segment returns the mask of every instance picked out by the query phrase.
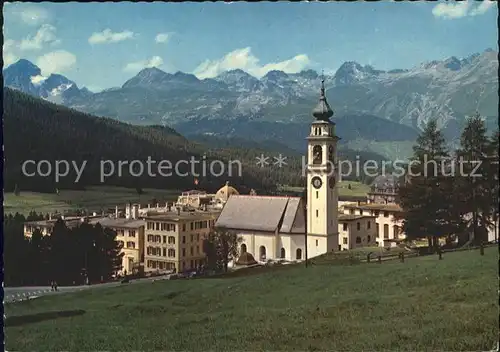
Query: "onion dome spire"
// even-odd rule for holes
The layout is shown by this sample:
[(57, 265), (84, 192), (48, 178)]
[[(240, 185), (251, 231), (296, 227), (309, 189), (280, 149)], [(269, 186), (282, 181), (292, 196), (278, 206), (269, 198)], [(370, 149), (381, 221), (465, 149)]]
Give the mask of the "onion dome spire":
[(325, 94), (324, 80), (324, 75), (322, 75), (321, 86), (321, 90), (319, 102), (317, 106), (313, 109), (312, 113), (314, 117), (318, 120), (323, 121), (329, 121), (330, 117), (332, 117), (334, 113), (327, 102)]

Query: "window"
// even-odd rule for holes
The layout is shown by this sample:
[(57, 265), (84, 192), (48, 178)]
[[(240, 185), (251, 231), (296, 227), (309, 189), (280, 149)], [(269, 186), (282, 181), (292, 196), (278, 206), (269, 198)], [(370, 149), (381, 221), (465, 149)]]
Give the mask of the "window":
[(167, 241), (167, 236), (164, 235), (163, 238), (163, 243), (166, 243)]
[(316, 217), (320, 216), (319, 215), (319, 210), (316, 210)]
[(158, 222), (156, 222), (155, 225), (156, 230), (159, 231), (160, 229), (160, 223)]
[(194, 230), (194, 223), (192, 222), (191, 221), (190, 226), (191, 230)]
[(149, 242), (153, 242), (154, 238), (154, 236), (152, 235), (148, 235), (147, 238), (148, 243)]
[(286, 252), (284, 248), (281, 248), (280, 254), (280, 258), (283, 259), (285, 258), (286, 254)]
[(371, 237), (369, 234), (367, 237), (367, 241), (370, 242), (371, 241)]
[(350, 209), (350, 212), (348, 212), (352, 215), (356, 214), (355, 213), (355, 210), (354, 209)]
[(388, 239), (389, 237), (389, 226), (388, 224), (384, 224), (384, 239)]
[(135, 242), (130, 241), (128, 242), (127, 243), (127, 248), (135, 249)]
[(182, 231), (184, 231), (185, 233), (186, 229), (186, 224), (182, 224)]
[(241, 246), (240, 253), (242, 254), (246, 252), (247, 252), (247, 248), (246, 244), (241, 244)]
[(384, 212), (384, 217), (389, 217), (389, 212)]
[(356, 238), (356, 243), (359, 244), (362, 242), (361, 239), (360, 235), (359, 237), (358, 235)]
[(190, 239), (192, 243), (194, 239), (194, 235), (192, 234), (191, 233), (190, 238)]
[(154, 230), (154, 223), (152, 222), (147, 222), (147, 230)]
[(318, 246), (318, 240), (316, 240), (316, 246)]
[(155, 235), (155, 242), (157, 243), (161, 243), (161, 236), (159, 235)]
[(297, 260), (301, 260), (302, 258), (302, 251), (299, 247), (296, 251), (296, 258)]
[(169, 236), (168, 239), (168, 244), (175, 244), (175, 237), (173, 236)]
[(343, 231), (347, 231), (348, 229), (348, 225), (349, 224), (345, 223), (343, 225)]
[(374, 215), (378, 217), (379, 215), (379, 211), (375, 211), (374, 214)]
[(359, 211), (360, 215), (363, 215), (363, 211), (361, 208)]
[(167, 256), (167, 249), (165, 248), (163, 248), (163, 256)]
[(319, 199), (319, 191), (316, 191), (316, 199)]
[(135, 230), (129, 230), (129, 237), (135, 237), (136, 235), (136, 234)]
[(194, 249), (191, 245), (190, 250), (191, 257), (193, 254), (194, 256)]
[(185, 244), (186, 242), (186, 238), (184, 235), (182, 238), (182, 243)]
[(367, 229), (370, 229), (371, 227), (371, 223), (369, 220), (367, 223)]
[(165, 223), (161, 223), (160, 226), (161, 231), (165, 231), (166, 227), (166, 224)]
[(175, 249), (169, 248), (167, 254), (168, 252), (168, 257), (175, 257)]
[(348, 239), (349, 238), (345, 237), (343, 239), (343, 244), (347, 245), (348, 243)]
[(196, 246), (196, 253), (199, 254), (200, 254), (200, 247), (198, 246)]
[(357, 230), (359, 231), (361, 227), (360, 224), (360, 222), (357, 222), (356, 227), (357, 225)]

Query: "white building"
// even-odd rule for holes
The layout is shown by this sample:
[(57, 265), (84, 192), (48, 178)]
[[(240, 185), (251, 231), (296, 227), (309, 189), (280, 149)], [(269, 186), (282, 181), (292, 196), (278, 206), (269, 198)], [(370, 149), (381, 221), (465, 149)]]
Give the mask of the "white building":
[(337, 143), (339, 139), (335, 134), (335, 124), (329, 120), (334, 115), (326, 100), (323, 81), (318, 105), (313, 111), (313, 115), (316, 119), (312, 124), (308, 138), (307, 193), (307, 208), (302, 199), (298, 197), (277, 197), (232, 195), (228, 199), (215, 225), (235, 231), (243, 240), (239, 253), (248, 252), (253, 255), (256, 260), (264, 261), (270, 259), (301, 260), (305, 258), (306, 240), (308, 257), (310, 258), (340, 249), (339, 242), (338, 199), (336, 170), (331, 167), (336, 163), (337, 153)]

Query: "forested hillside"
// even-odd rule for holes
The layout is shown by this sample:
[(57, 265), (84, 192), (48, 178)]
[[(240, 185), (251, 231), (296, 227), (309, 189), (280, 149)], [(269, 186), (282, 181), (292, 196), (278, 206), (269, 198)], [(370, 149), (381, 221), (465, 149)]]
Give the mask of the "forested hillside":
[[(209, 138), (199, 143), (189, 141), (171, 128), (159, 126), (136, 126), (119, 122), (113, 119), (96, 117), (45, 101), (6, 87), (4, 91), (4, 135), (5, 155), (4, 178), (6, 192), (16, 189), (53, 192), (58, 188), (83, 188), (87, 185), (101, 184), (100, 174), (101, 160), (112, 160), (115, 165), (115, 174), (105, 179), (105, 185), (111, 185), (140, 188), (184, 189), (193, 187), (194, 177), (199, 179), (201, 188), (216, 189), (227, 180), (245, 190), (251, 188), (261, 190), (272, 191), (277, 184), (303, 185), (301, 155), (276, 145), (262, 144), (215, 143)], [(211, 176), (209, 168), (204, 176), (191, 175), (190, 165), (181, 165), (178, 170), (190, 176), (175, 176), (163, 177), (157, 173), (157, 164), (153, 164), (152, 171), (157, 177), (148, 176), (146, 161), (150, 158), (155, 161), (168, 160), (173, 164), (180, 160), (203, 160), (204, 155), (208, 166), (212, 160), (219, 160), (227, 166), (230, 161), (239, 160), (242, 164), (242, 176), (233, 168), (231, 176), (228, 169), (220, 177)], [(79, 168), (86, 159), (87, 163), (78, 184), (74, 182), (77, 174), (72, 167), (67, 177), (62, 177), (57, 184), (54, 176), (40, 177), (28, 177), (22, 174), (22, 163), (27, 160), (48, 160), (53, 166), (56, 160), (74, 161)], [(146, 168), (142, 177), (131, 176), (127, 164), (122, 169), (122, 174), (118, 175), (118, 161), (131, 161), (139, 159)], [(287, 156), (287, 165), (281, 168), (272, 165), (273, 159), (280, 152)], [(256, 165), (256, 157), (263, 153), (269, 157), (270, 166), (262, 167)], [(350, 151), (340, 152), (340, 156), (354, 160), (356, 156)], [(360, 159), (372, 158), (381, 159), (379, 155), (369, 154)], [(198, 174), (202, 172), (199, 162), (195, 169)], [(31, 164), (29, 171), (33, 172), (36, 168)]]

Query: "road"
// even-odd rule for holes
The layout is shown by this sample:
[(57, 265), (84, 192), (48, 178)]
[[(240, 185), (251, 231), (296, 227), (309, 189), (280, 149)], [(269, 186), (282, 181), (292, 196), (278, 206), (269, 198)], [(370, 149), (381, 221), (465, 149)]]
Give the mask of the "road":
[[(125, 285), (118, 282), (105, 283), (92, 285), (70, 286), (59, 287), (57, 292), (51, 291), (51, 286), (23, 287), (4, 287), (4, 303), (11, 302), (48, 295), (54, 295), (68, 293), (89, 289), (93, 289)], [(164, 276), (160, 277), (154, 277), (131, 280), (129, 284), (145, 283), (152, 282), (167, 278)]]

